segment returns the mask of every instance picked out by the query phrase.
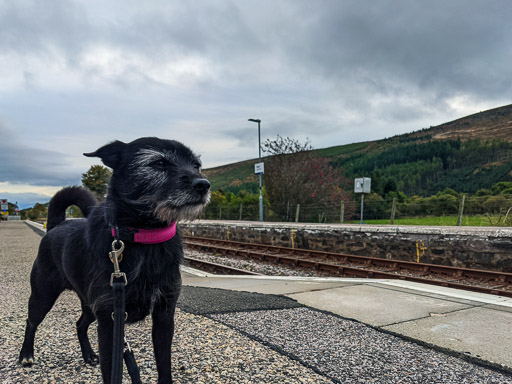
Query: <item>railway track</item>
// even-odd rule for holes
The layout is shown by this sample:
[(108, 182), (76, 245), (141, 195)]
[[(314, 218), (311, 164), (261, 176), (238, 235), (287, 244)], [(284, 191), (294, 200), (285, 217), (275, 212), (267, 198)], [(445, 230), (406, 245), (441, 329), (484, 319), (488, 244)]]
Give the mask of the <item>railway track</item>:
[(254, 272), (232, 267), (225, 265), (210, 262), (194, 258), (189, 257), (185, 257), (185, 265), (199, 269), (206, 272), (233, 275), (261, 275), (261, 274)]
[[(184, 245), (192, 249), (213, 252), (229, 256), (249, 258), (253, 260), (270, 262), (280, 264), (286, 264), (291, 267), (313, 269), (325, 276), (340, 276), (391, 279), (398, 279), (486, 293), (508, 297), (512, 297), (512, 273), (508, 273), (411, 262), (337, 253), (274, 246), (195, 237), (184, 237)], [(235, 271), (224, 273), (237, 274), (242, 274)]]

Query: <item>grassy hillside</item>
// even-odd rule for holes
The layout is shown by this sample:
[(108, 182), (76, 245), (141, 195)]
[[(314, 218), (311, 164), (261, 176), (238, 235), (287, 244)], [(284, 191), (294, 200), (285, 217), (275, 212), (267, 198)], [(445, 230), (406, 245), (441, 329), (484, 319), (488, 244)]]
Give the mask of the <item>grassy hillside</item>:
[(221, 189), (225, 191), (230, 191), (236, 193), (242, 190), (253, 193), (257, 192), (259, 186), (258, 182), (258, 178), (254, 173), (254, 164), (260, 161), (256, 159), (246, 161), (204, 170), (203, 172), (211, 182), (213, 191)]
[[(314, 155), (328, 158), (333, 167), (342, 167), (347, 178), (367, 176), (372, 177), (372, 190), (380, 194), (390, 190), (399, 191), (409, 194), (430, 195), (446, 188), (451, 188), (459, 192), (473, 193), (480, 189), (488, 188), (500, 181), (512, 181), (512, 104), (461, 118), (451, 122), (382, 140), (348, 144), (313, 150)], [(258, 189), (257, 178), (253, 173), (254, 165), (258, 160), (254, 159), (205, 170), (212, 184), (214, 190), (230, 191), (236, 193), (242, 190), (255, 193)]]
[(435, 140), (457, 139), (459, 137), (464, 140), (475, 139), (485, 139), (489, 138), (498, 139), (502, 139), (512, 143), (512, 104), (509, 105), (485, 111), (471, 115), (425, 130), (412, 133), (410, 137), (431, 137)]

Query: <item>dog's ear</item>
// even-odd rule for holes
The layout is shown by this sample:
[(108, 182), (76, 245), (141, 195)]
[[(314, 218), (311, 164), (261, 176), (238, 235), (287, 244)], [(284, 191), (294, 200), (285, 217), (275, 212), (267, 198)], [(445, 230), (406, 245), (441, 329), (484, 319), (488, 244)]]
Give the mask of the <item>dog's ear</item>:
[(114, 141), (100, 148), (94, 152), (89, 153), (85, 153), (82, 155), (89, 157), (99, 157), (105, 165), (113, 169), (117, 168), (119, 166), (121, 159), (121, 155), (125, 148), (127, 144), (120, 141)]

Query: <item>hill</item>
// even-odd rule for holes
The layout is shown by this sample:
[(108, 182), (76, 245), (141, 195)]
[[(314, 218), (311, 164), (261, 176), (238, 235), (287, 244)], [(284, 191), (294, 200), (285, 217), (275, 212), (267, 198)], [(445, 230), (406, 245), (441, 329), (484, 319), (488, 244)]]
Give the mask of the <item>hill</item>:
[[(504, 181), (512, 181), (512, 104), (468, 116), (436, 126), (382, 140), (348, 144), (313, 150), (313, 155), (328, 158), (332, 166), (343, 168), (346, 177), (350, 179), (365, 176), (372, 177), (372, 190), (382, 195), (391, 190), (403, 192), (407, 194), (430, 195), (446, 188), (451, 188), (458, 192), (476, 193), (479, 189), (489, 188), (497, 182)], [(259, 159), (254, 159), (204, 170), (215, 190), (221, 190), (237, 193), (242, 190), (258, 192), (257, 178), (253, 173), (254, 165)]]
[(411, 134), (410, 137), (425, 137), (429, 136), (435, 140), (457, 139), (459, 136), (462, 140), (477, 139), (487, 139), (491, 137), (494, 139), (502, 139), (512, 143), (512, 104), (489, 110), (468, 116), (422, 131)]

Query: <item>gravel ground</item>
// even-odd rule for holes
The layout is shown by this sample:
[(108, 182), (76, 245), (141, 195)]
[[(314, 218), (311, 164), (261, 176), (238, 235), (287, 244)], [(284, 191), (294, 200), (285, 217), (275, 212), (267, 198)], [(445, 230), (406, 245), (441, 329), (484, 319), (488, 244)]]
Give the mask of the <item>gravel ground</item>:
[(255, 272), (265, 275), (280, 276), (302, 276), (307, 277), (326, 276), (330, 276), (327, 274), (304, 268), (290, 268), (285, 265), (280, 265), (264, 261), (255, 262), (254, 259), (242, 256), (226, 256), (210, 252), (201, 252), (191, 249), (184, 248), (185, 256), (197, 259), (216, 263), (228, 266)]
[(462, 360), (418, 345), (379, 331), (360, 323), (306, 308), (281, 309), (280, 310), (245, 312), (211, 315), (211, 317), (237, 329), (251, 335), (266, 344), (278, 349), (309, 366), (313, 366), (339, 383), (512, 383), (512, 376), (481, 367)]
[[(0, 247), (0, 293), (0, 306), (2, 310), (0, 317), (0, 383), (101, 383), (99, 367), (86, 366), (82, 360), (76, 335), (75, 323), (80, 313), (79, 299), (73, 293), (67, 292), (62, 295), (39, 328), (36, 337), (36, 364), (30, 368), (23, 368), (17, 364), (17, 357), (22, 344), (26, 315), (26, 307), (29, 295), (29, 273), (41, 238), (22, 222), (1, 222), (0, 227), (0, 243), (9, 245)], [(173, 376), (176, 383), (328, 383), (333, 382), (301, 364), (242, 334), (209, 318), (191, 314), (178, 310), (176, 316), (176, 330), (173, 348)], [(156, 372), (150, 337), (150, 320), (127, 327), (127, 335), (138, 360), (143, 382), (156, 382)], [(94, 322), (90, 330), (91, 344), (96, 345), (96, 327)], [(124, 382), (130, 382), (126, 375)]]

